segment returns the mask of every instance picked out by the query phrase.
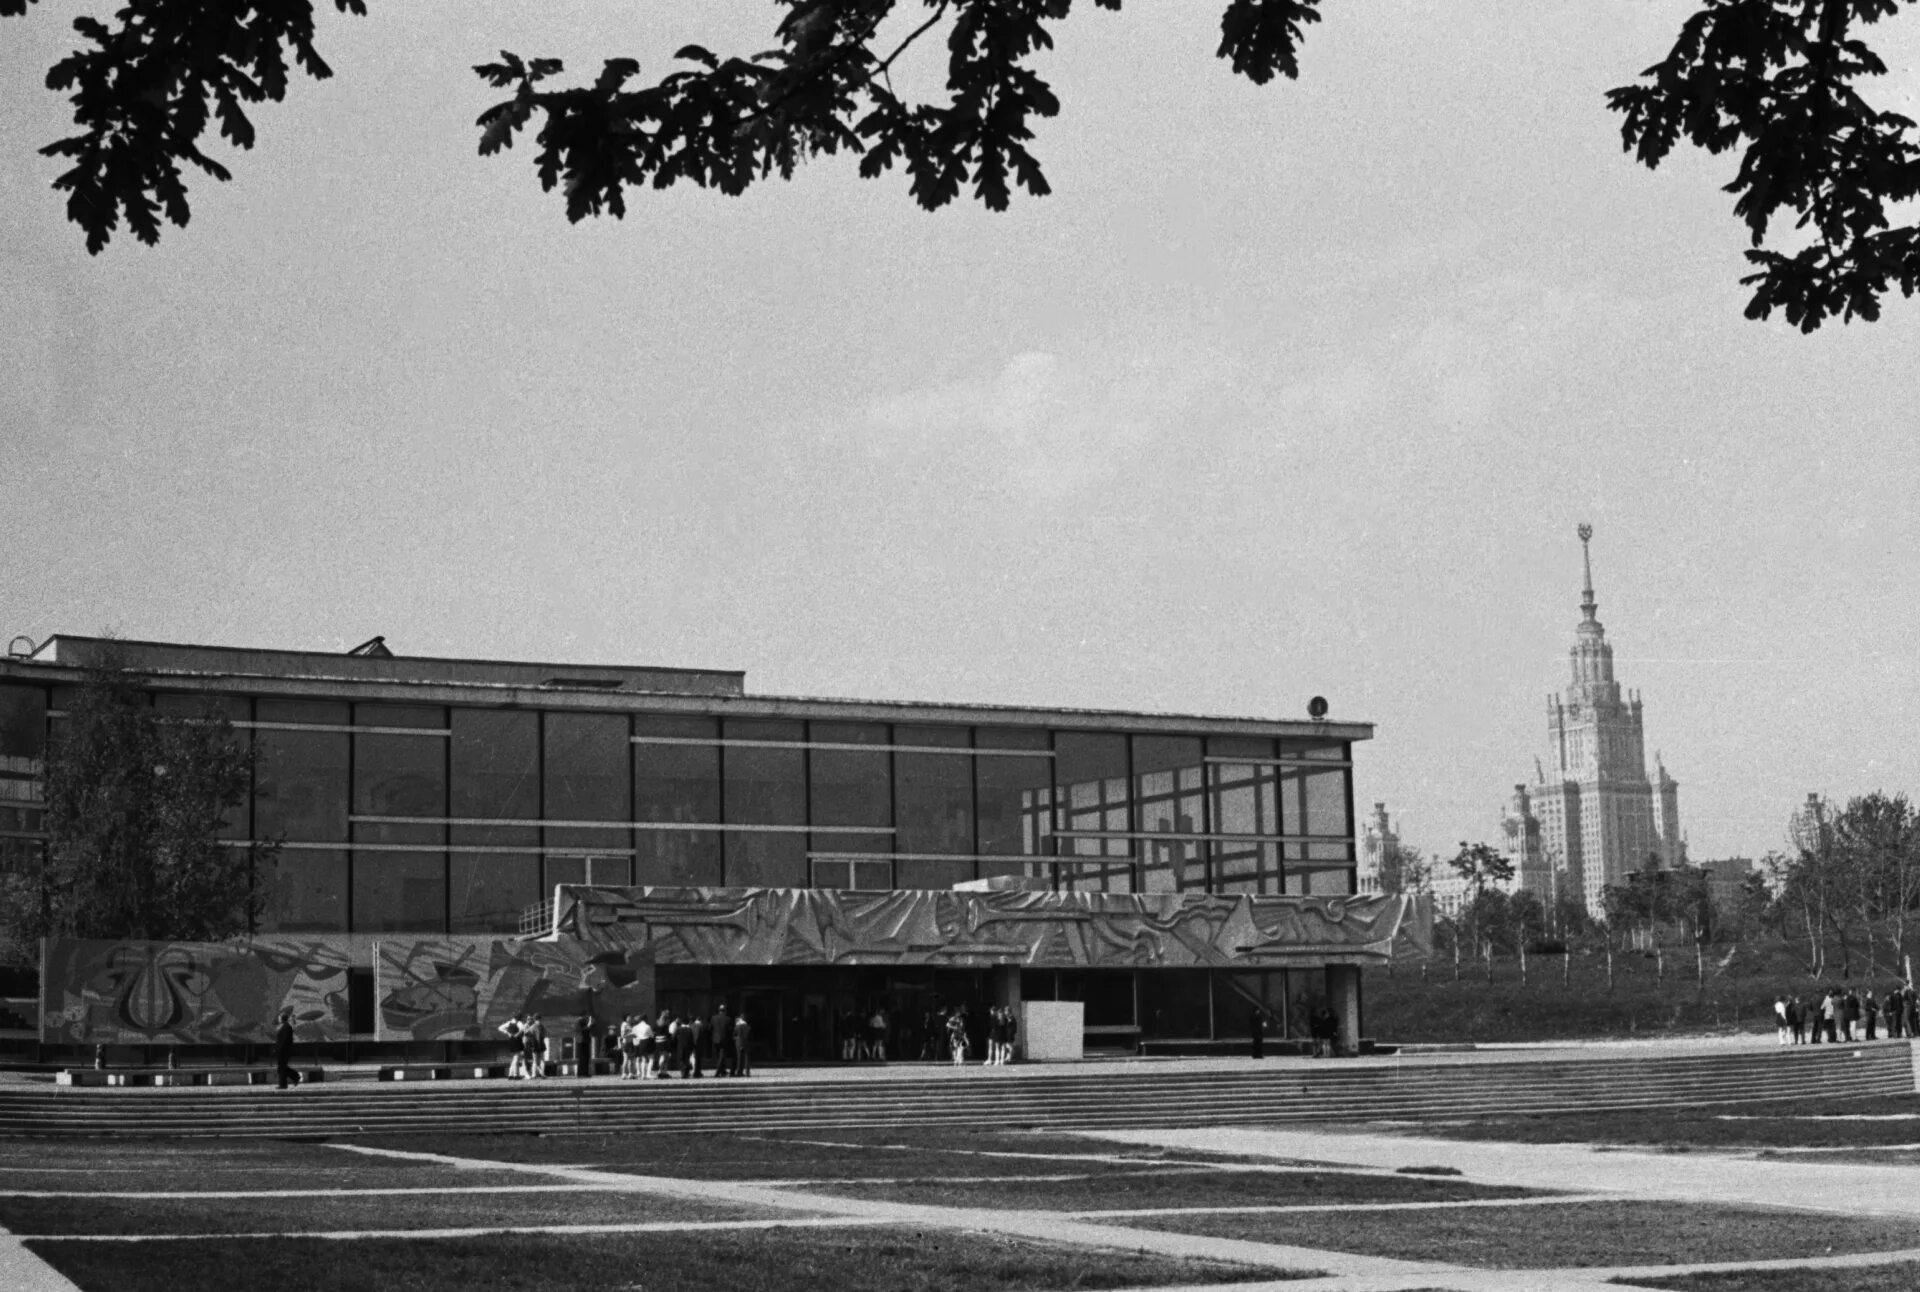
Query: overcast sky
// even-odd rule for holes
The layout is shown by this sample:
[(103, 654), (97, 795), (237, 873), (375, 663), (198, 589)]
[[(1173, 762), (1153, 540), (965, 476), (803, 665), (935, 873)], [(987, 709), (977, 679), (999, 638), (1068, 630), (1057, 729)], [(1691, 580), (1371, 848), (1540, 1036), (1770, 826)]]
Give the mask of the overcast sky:
[[(1357, 797), (1387, 802), (1410, 842), (1435, 851), (1496, 833), (1502, 803), (1546, 751), (1546, 694), (1566, 683), (1580, 584), (1576, 522), (1591, 521), (1600, 615), (1672, 774), (1696, 860), (1781, 847), (1785, 818), (1804, 794), (1918, 789), (1915, 587), (1919, 305), (1894, 300), (1881, 323), (1798, 332), (1742, 320), (1743, 232), (1730, 215), (1732, 160), (1685, 156), (1650, 174), (1624, 159), (1602, 94), (1662, 56), (1685, 5), (1608, 0), (1337, 4), (1308, 38), (1301, 82), (1252, 88), (1212, 57), (1220, 0), (1131, 0), (1119, 16), (1081, 4), (1042, 66), (1065, 105), (1035, 144), (1056, 191), (996, 217), (972, 205), (923, 214), (898, 176), (862, 183), (842, 158), (732, 200), (696, 190), (633, 194), (628, 219), (569, 226), (520, 149), (480, 160), (472, 123), (491, 95), (467, 69), (500, 49), (568, 58), (570, 72), (633, 53), (649, 76), (686, 39), (744, 53), (771, 43), (766, 4), (376, 0), (366, 20), (322, 13), (319, 45), (338, 75), (257, 110), (260, 146), (232, 160), (236, 182), (195, 188), (191, 226), (88, 258), (35, 150), (70, 129), (63, 100), (41, 88), (76, 6), (55, 0), (0, 25), (1, 635), (85, 634), (340, 650), (379, 632), (400, 653), (746, 668), (751, 691), (1300, 717), (1313, 694), (1379, 730), (1358, 752)], [(1882, 98), (1912, 104), (1910, 30)]]

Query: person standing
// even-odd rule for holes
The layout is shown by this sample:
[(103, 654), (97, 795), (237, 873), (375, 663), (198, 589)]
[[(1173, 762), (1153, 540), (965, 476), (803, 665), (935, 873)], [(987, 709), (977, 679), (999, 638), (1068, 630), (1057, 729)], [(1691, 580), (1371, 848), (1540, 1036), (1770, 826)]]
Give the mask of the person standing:
[(711, 1023), (711, 1036), (714, 1053), (714, 1077), (721, 1078), (730, 1075), (732, 1068), (734, 1023), (726, 1005), (722, 1003), (718, 1006)]
[(751, 1076), (751, 1029), (747, 1015), (744, 1009), (735, 1021), (733, 1032), (735, 1054), (733, 1072), (734, 1077)]
[(537, 1015), (529, 1013), (522, 1038), (525, 1047), (527, 1075), (530, 1079), (540, 1079), (546, 1076), (546, 1059), (547, 1035), (544, 1021)]
[(1807, 1011), (1805, 1003), (1797, 996), (1788, 996), (1786, 1006), (1786, 1015), (1792, 1043), (1797, 1045), (1806, 1044), (1806, 1033)]
[(593, 1045), (594, 1021), (590, 1013), (584, 1009), (575, 1020), (575, 1055), (577, 1076), (590, 1079), (594, 1074)]
[(293, 1012), (292, 1007), (283, 1007), (279, 1014), (275, 1034), (276, 1070), (279, 1090), (285, 1090), (300, 1083), (300, 1075), (293, 1069), (292, 1062), (294, 1041)]
[(1880, 1008), (1873, 991), (1869, 988), (1865, 992), (1861, 1002), (1861, 1013), (1864, 1026), (1864, 1039), (1868, 1041), (1876, 1040), (1877, 1025)]
[(1841, 1000), (1842, 1016), (1845, 1039), (1849, 1042), (1858, 1039), (1861, 1010), (1860, 998), (1852, 988), (1848, 987)]
[(1250, 1057), (1255, 1060), (1264, 1059), (1265, 1017), (1263, 1011), (1257, 1006), (1252, 1009), (1249, 1023), (1250, 1035)]
[(498, 1030), (505, 1036), (510, 1047), (510, 1059), (506, 1075), (508, 1079), (521, 1079), (524, 1075), (525, 1051), (522, 1035), (524, 1028), (522, 1019), (518, 1014), (509, 1018)]
[(1774, 1004), (1777, 1023), (1778, 1043), (1783, 1046), (1789, 1044), (1790, 1028), (1788, 1016), (1788, 1008), (1786, 998), (1782, 995), (1776, 997)]
[(948, 1017), (946, 1025), (948, 1040), (954, 1066), (964, 1066), (967, 1051), (967, 1037), (966, 1020), (963, 1009), (956, 1007)]

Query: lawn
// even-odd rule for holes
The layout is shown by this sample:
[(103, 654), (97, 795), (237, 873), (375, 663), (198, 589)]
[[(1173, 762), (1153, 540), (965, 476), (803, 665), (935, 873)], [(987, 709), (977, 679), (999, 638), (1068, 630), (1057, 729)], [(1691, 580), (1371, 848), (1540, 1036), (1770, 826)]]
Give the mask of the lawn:
[(398, 1159), (365, 1157), (318, 1144), (267, 1140), (137, 1139), (122, 1138), (113, 1140), (70, 1140), (52, 1144), (44, 1140), (0, 1140), (0, 1191), (156, 1191), (363, 1188), (529, 1183), (524, 1173), (462, 1170), (435, 1163)]
[(1855, 1147), (1863, 1149), (1920, 1144), (1920, 1094), (1839, 1100), (1804, 1100), (1672, 1109), (1515, 1115), (1401, 1127), (1408, 1134), (1461, 1139), (1535, 1143), (1603, 1143), (1721, 1149), (1742, 1148)]
[(1078, 1137), (1009, 1132), (899, 1129), (891, 1131), (746, 1134), (728, 1132), (623, 1134), (384, 1136), (355, 1140), (374, 1147), (514, 1163), (589, 1164), (641, 1173), (700, 1179), (769, 1179), (898, 1178), (948, 1174), (1006, 1176), (1135, 1169), (1203, 1159), (1156, 1148), (1121, 1147)]
[(1836, 1216), (1784, 1210), (1646, 1202), (1595, 1201), (1585, 1206), (1492, 1208), (1317, 1216), (1252, 1214), (1133, 1217), (1123, 1223), (1139, 1227), (1296, 1245), (1412, 1260), (1437, 1260), (1497, 1269), (1674, 1264), (1815, 1257), (1835, 1248), (1849, 1252), (1902, 1250), (1920, 1245), (1920, 1224), (1910, 1220)]
[(192, 1199), (188, 1198), (0, 1198), (0, 1225), (19, 1235), (323, 1233), (349, 1231), (717, 1221), (791, 1217), (804, 1213), (631, 1193), (584, 1191), (568, 1192), (403, 1195), (333, 1198)]
[(1081, 1211), (1158, 1207), (1213, 1207), (1464, 1200), (1527, 1197), (1529, 1190), (1405, 1176), (1352, 1172), (1265, 1172), (1203, 1168), (1171, 1169), (1163, 1168), (1053, 1181), (959, 1180), (934, 1178), (900, 1180), (884, 1184), (824, 1184), (809, 1186), (811, 1192), (918, 1204)]
[(1843, 1286), (1847, 1292), (1910, 1292), (1920, 1286), (1920, 1262), (1899, 1262), (1883, 1265), (1859, 1267), (1826, 1267), (1711, 1273), (1666, 1277), (1637, 1277), (1631, 1280), (1634, 1286), (1673, 1289), (1683, 1292), (1830, 1292)]
[(799, 1288), (838, 1292), (937, 1292), (960, 1287), (976, 1292), (1052, 1292), (1065, 1288), (1093, 1290), (1308, 1277), (1314, 1273), (1045, 1245), (974, 1233), (854, 1228), (841, 1230), (781, 1229), (578, 1237), (501, 1235), (469, 1239), (361, 1239), (348, 1247), (328, 1240), (302, 1239), (110, 1243), (48, 1240), (30, 1246), (86, 1292), (255, 1292), (509, 1292), (784, 1292)]

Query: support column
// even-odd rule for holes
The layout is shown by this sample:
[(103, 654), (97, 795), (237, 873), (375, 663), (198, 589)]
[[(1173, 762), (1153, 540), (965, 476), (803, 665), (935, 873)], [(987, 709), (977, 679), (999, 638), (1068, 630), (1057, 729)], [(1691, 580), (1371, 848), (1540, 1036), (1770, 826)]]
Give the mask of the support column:
[(990, 999), (993, 1006), (1009, 1008), (1021, 1023), (1014, 1042), (1014, 1058), (1020, 1060), (1026, 1059), (1028, 1040), (1021, 1005), (1021, 967), (1017, 964), (993, 966), (990, 978)]
[(1328, 965), (1326, 971), (1329, 1005), (1338, 1023), (1339, 1029), (1335, 1052), (1342, 1055), (1358, 1055), (1361, 1028), (1360, 967), (1352, 965)]
[(1022, 1000), (1021, 987), (1021, 967), (1017, 964), (992, 966), (991, 975), (991, 1004), (1014, 1009), (1017, 1013)]

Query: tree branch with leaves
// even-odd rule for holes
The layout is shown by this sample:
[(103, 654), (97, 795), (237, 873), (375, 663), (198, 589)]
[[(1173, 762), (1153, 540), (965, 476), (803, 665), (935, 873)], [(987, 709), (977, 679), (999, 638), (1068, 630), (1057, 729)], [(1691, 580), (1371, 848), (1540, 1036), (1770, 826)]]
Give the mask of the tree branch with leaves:
[[(874, 179), (900, 166), (914, 202), (935, 211), (967, 192), (991, 210), (1006, 210), (1016, 190), (1043, 197), (1051, 188), (1033, 148), (1035, 124), (1058, 115), (1060, 100), (1033, 64), (1074, 10), (1073, 0), (778, 0), (772, 48), (725, 58), (698, 44), (684, 46), (658, 82), (637, 84), (642, 66), (632, 57), (607, 58), (591, 81), (564, 87), (562, 61), (507, 52), (474, 69), (489, 87), (511, 93), (479, 115), (481, 154), (500, 154), (531, 129), (535, 172), (544, 190), (561, 189), (568, 219), (626, 214), (628, 189), (665, 188), (684, 181), (732, 195), (815, 157), (857, 154), (861, 176)], [(1714, 154), (1739, 152), (1733, 213), (1751, 237), (1748, 317), (1764, 320), (1777, 311), (1808, 332), (1830, 319), (1878, 319), (1884, 295), (1920, 286), (1920, 226), (1893, 221), (1896, 207), (1920, 194), (1920, 149), (1913, 120), (1874, 106), (1861, 89), (1888, 70), (1865, 33), (1920, 0), (1701, 0), (1662, 59), (1607, 96), (1628, 153), (1654, 169), (1684, 143)], [(314, 0), (131, 0), (108, 22), (81, 16), (73, 24), (84, 44), (49, 71), (47, 87), (70, 95), (79, 132), (41, 149), (71, 164), (55, 181), (93, 253), (102, 250), (122, 223), (143, 243), (158, 241), (162, 219), (183, 227), (191, 217), (183, 164), (223, 182), (232, 176), (199, 142), (210, 125), (240, 150), (256, 139), (248, 106), (285, 98), (293, 64), (317, 80), (332, 74), (316, 47)], [(1322, 18), (1320, 0), (1229, 0), (1219, 15), (1217, 56), (1254, 85), (1298, 77), (1305, 33)], [(891, 71), (944, 28), (946, 93), (920, 102), (896, 93)], [(1796, 250), (1765, 246), (1782, 220), (1792, 220)], [(37, 0), (0, 0), (0, 16), (23, 16)], [(332, 0), (339, 13), (365, 15), (365, 0)], [(1122, 0), (1092, 0), (1092, 7), (1119, 11)]]

